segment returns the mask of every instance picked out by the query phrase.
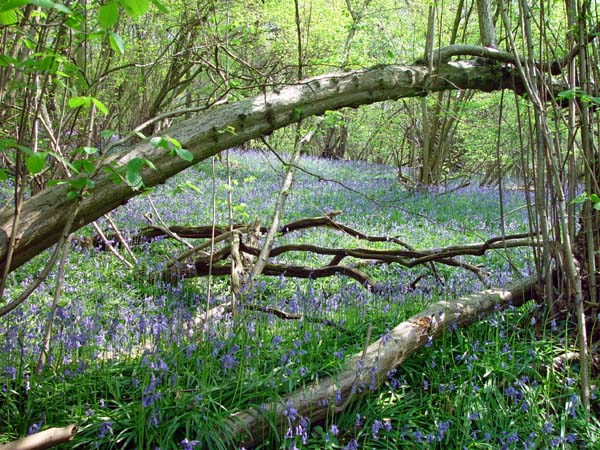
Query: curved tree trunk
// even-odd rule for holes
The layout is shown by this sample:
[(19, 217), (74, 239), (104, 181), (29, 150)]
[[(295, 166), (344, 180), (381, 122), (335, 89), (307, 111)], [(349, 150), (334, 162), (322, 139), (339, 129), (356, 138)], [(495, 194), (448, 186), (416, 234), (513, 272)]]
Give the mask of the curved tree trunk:
[[(425, 95), (430, 92), (459, 89), (472, 89), (488, 91), (515, 87), (511, 69), (500, 65), (481, 65), (465, 61), (439, 65), (430, 76), (425, 66), (381, 65), (369, 69), (320, 76), (233, 103), (217, 106), (162, 132), (179, 141), (183, 147), (191, 151), (194, 159), (190, 162), (170, 156), (164, 149), (152, 147), (148, 142), (140, 143), (124, 154), (116, 154), (106, 159), (93, 179), (95, 186), (80, 202), (72, 232), (122, 204), (139, 193), (124, 183), (115, 185), (103, 169), (110, 167), (121, 167), (134, 157), (147, 158), (157, 169), (144, 168), (141, 173), (145, 185), (149, 187), (162, 183), (170, 177), (198, 162), (229, 148), (266, 134), (306, 117), (345, 107), (353, 107), (386, 100)], [(10, 266), (11, 271), (58, 241), (74, 203), (67, 199), (67, 186), (59, 185), (47, 189), (22, 204), (16, 235), (16, 244)], [(9, 209), (0, 214), (0, 273), (5, 266), (13, 223), (13, 210)]]

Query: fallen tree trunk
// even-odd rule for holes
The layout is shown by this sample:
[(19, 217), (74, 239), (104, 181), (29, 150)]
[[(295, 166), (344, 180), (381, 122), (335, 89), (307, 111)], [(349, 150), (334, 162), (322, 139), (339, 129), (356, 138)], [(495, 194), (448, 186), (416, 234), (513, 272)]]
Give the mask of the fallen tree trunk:
[(0, 446), (0, 450), (40, 450), (47, 449), (72, 440), (77, 430), (75, 423), (61, 428), (54, 427), (42, 431), (6, 444)]
[[(94, 186), (84, 198), (77, 200), (67, 198), (68, 183), (51, 187), (23, 202), (16, 222), (14, 208), (7, 208), (0, 213), (0, 274), (7, 263), (11, 238), (15, 243), (8, 269), (13, 270), (58, 241), (71, 213), (76, 215), (71, 231), (78, 229), (117, 207), (141, 192), (124, 183), (114, 184), (112, 180), (115, 170), (123, 169), (132, 158), (143, 158), (151, 162), (154, 168), (145, 167), (139, 172), (145, 186), (150, 187), (157, 185), (194, 164), (227, 149), (264, 135), (307, 117), (346, 107), (353, 107), (388, 100), (426, 95), (432, 92), (461, 89), (488, 91), (503, 89), (523, 90), (518, 74), (514, 74), (511, 66), (477, 64), (476, 62), (461, 61), (439, 65), (430, 73), (426, 65), (379, 65), (368, 69), (319, 76), (235, 102), (214, 107), (176, 125), (161, 133), (177, 140), (183, 147), (191, 152), (191, 162), (175, 157), (159, 146), (154, 148), (148, 140), (138, 144), (125, 153), (118, 153), (106, 158), (91, 181)], [(73, 208), (75, 200), (80, 202), (76, 213)]]
[[(501, 309), (510, 305), (519, 306), (528, 300), (536, 297), (535, 287), (538, 283), (537, 279), (528, 279), (503, 290), (499, 289), (489, 290), (463, 297), (453, 301), (443, 301), (432, 305), (423, 311), (398, 325), (387, 335), (370, 344), (364, 351), (351, 357), (337, 376), (323, 379), (319, 382), (298, 389), (282, 399), (250, 409), (237, 412), (228, 419), (228, 425), (231, 438), (246, 448), (255, 447), (276, 432), (279, 436), (283, 436), (287, 428), (295, 426), (299, 418), (303, 417), (312, 422), (322, 420), (344, 409), (351, 400), (361, 397), (378, 388), (383, 384), (390, 370), (398, 366), (430, 339), (441, 335), (445, 330), (455, 326), (466, 326), (495, 310)], [(289, 414), (293, 407), (296, 413)]]

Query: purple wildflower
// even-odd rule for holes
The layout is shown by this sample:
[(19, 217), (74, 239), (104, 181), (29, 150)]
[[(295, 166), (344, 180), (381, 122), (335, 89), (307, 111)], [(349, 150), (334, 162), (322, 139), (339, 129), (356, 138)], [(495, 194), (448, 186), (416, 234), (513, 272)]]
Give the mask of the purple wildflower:
[(287, 401), (286, 399), (286, 404), (285, 408), (283, 412), (283, 415), (287, 417), (290, 422), (295, 420), (297, 416), (297, 409), (295, 409), (289, 399)]

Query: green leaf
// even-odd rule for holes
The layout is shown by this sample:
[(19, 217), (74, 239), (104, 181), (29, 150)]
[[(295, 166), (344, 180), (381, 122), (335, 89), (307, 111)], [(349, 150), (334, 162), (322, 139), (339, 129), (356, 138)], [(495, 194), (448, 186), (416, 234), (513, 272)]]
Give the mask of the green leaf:
[(575, 89), (571, 89), (559, 92), (557, 95), (557, 98), (564, 99), (573, 99), (580, 92), (580, 88), (573, 88)]
[(0, 168), (0, 182), (2, 182), (6, 181), (7, 177), (7, 171), (4, 169)]
[(31, 2), (28, 0), (9, 0), (7, 1), (2, 3), (0, 7), (0, 12), (5, 12), (10, 11), (25, 5), (29, 4)]
[(186, 182), (182, 184), (181, 187), (186, 187), (194, 191), (195, 192), (200, 194), (202, 191), (195, 185), (189, 182)]
[(88, 160), (78, 160), (73, 162), (73, 166), (77, 169), (77, 172), (85, 172), (89, 174), (93, 172), (94, 167), (93, 163)]
[(77, 190), (80, 190), (87, 186), (89, 178), (85, 177), (81, 178), (80, 178), (69, 180), (68, 183), (71, 187)]
[(68, 191), (66, 196), (68, 200), (72, 200), (80, 197), (80, 195), (78, 191), (70, 190), (72, 191)]
[(145, 164), (151, 169), (156, 171), (157, 170), (156, 166), (152, 163), (153, 162), (147, 159), (144, 159)]
[(48, 152), (48, 154), (54, 158), (59, 161), (73, 171), (76, 171), (76, 169), (71, 162), (60, 155), (53, 152)]
[(88, 96), (75, 96), (77, 97), (73, 97), (68, 100), (68, 106), (71, 108), (85, 107), (88, 108), (91, 106), (91, 98)]
[(166, 149), (164, 150), (169, 150), (169, 145), (168, 143), (163, 137), (159, 136), (155, 136), (150, 139), (150, 145), (155, 148), (156, 148), (160, 147)]
[(124, 52), (124, 43), (121, 37), (117, 34), (112, 31), (108, 31), (109, 38), (109, 42), (112, 49), (117, 53), (123, 54)]
[(173, 147), (182, 149), (182, 147), (178, 140), (169, 136), (165, 136), (165, 138)]
[(571, 200), (571, 203), (577, 205), (584, 203), (588, 198), (588, 197), (587, 193), (582, 193)]
[(15, 9), (3, 12), (0, 12), (0, 25), (13, 25), (17, 23), (17, 13)]
[(101, 27), (108, 30), (110, 28), (112, 28), (117, 21), (119, 16), (119, 9), (117, 3), (114, 1), (112, 1), (107, 3), (100, 7), (98, 14), (98, 20)]
[(8, 67), (12, 65), (16, 65), (18, 63), (18, 59), (12, 57), (8, 55), (0, 55), (0, 66), (7, 67)]
[(128, 185), (135, 189), (140, 189), (143, 185), (143, 180), (140, 174), (140, 172), (145, 162), (143, 158), (136, 157), (127, 162), (127, 169), (125, 178)]
[(101, 101), (94, 97), (90, 97), (93, 103), (100, 112), (106, 115), (107, 113), (108, 115), (108, 110), (107, 108)]
[(190, 162), (193, 160), (193, 154), (189, 151), (185, 149), (176, 147), (175, 150), (177, 156), (183, 160)]
[(27, 169), (30, 174), (36, 174), (42, 171), (44, 167), (46, 159), (47, 154), (44, 152), (33, 152), (25, 159), (25, 165)]
[(136, 19), (142, 15), (148, 10), (149, 6), (149, 0), (121, 0), (121, 3), (126, 12), (129, 14), (132, 19)]
[(599, 211), (600, 211), (600, 202), (597, 202), (593, 204), (593, 209)]
[(100, 136), (104, 139), (108, 139), (112, 137), (112, 136), (116, 134), (115, 130), (109, 129), (105, 130), (103, 130), (100, 132)]
[(166, 14), (169, 12), (168, 8), (159, 1), (157, 0), (152, 0), (152, 4), (161, 12), (165, 14)]
[(89, 155), (92, 155), (98, 152), (97, 148), (93, 147), (89, 147), (85, 146), (80, 149), (85, 153)]
[(54, 2), (50, 0), (29, 0), (31, 1), (27, 3), (30, 3), (40, 7), (50, 8), (66, 14), (71, 14), (72, 12), (71, 10), (62, 4)]

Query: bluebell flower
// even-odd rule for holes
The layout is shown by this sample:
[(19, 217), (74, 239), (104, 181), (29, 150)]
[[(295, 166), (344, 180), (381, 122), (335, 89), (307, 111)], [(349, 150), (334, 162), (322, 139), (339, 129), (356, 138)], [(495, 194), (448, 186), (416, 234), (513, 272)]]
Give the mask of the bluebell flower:
[(561, 443), (561, 438), (557, 436), (553, 437), (548, 441), (549, 446), (553, 448), (554, 447), (558, 447)]
[(427, 348), (431, 346), (433, 342), (433, 337), (428, 335), (427, 338), (426, 343), (424, 345), (425, 348)]
[(289, 421), (293, 421), (296, 419), (297, 415), (297, 409), (295, 409), (289, 399), (287, 399), (285, 405), (285, 407), (283, 411), (283, 415), (287, 417)]
[(413, 432), (413, 438), (415, 442), (420, 443), (422, 440), (422, 433), (418, 430), (417, 430)]
[(379, 430), (384, 427), (383, 426), (382, 422), (378, 420), (375, 420), (372, 424), (371, 428), (371, 432), (374, 439), (377, 440), (379, 437)]
[(105, 421), (100, 424), (98, 431), (97, 437), (100, 439), (104, 438), (106, 434), (111, 434), (113, 433), (112, 426), (112, 422), (108, 421)]
[(545, 422), (545, 423), (542, 428), (542, 432), (546, 434), (551, 433), (553, 430), (553, 424), (550, 422)]
[(341, 390), (337, 389), (335, 390), (334, 391), (334, 404), (336, 404), (340, 402), (341, 400)]
[(343, 450), (357, 450), (358, 448), (358, 442), (354, 439), (350, 440), (347, 445), (343, 447)]
[(180, 443), (182, 450), (193, 450), (193, 448), (200, 444), (200, 442), (196, 440), (189, 441), (187, 438), (184, 438)]
[(471, 412), (468, 414), (468, 418), (470, 421), (474, 421), (480, 418), (479, 413), (477, 412)]
[(383, 347), (384, 346), (391, 341), (391, 333), (389, 328), (386, 328), (385, 332), (382, 337), (381, 339), (381, 343)]

